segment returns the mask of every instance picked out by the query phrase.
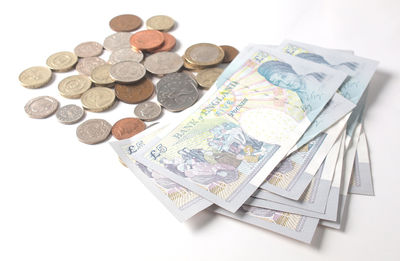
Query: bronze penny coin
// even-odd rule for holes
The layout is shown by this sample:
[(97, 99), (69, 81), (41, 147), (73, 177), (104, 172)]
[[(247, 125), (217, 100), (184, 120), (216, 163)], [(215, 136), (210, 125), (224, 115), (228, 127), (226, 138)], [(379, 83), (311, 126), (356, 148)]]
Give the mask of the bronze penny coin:
[(130, 138), (144, 130), (145, 130), (146, 126), (143, 121), (137, 118), (125, 118), (116, 122), (113, 126), (111, 130), (112, 134), (116, 139), (120, 140)]
[(238, 55), (239, 51), (235, 48), (231, 46), (227, 45), (221, 45), (220, 47), (223, 49), (224, 53), (224, 57), (222, 63), (228, 63), (230, 62)]
[(150, 50), (158, 48), (164, 43), (164, 35), (162, 32), (155, 30), (144, 30), (136, 33), (131, 36), (130, 41), (131, 46), (137, 49), (142, 50)]
[(150, 79), (146, 78), (143, 79), (133, 84), (115, 84), (115, 92), (118, 99), (126, 103), (132, 104), (139, 103), (151, 97), (154, 91), (154, 85)]
[(111, 29), (117, 32), (128, 32), (133, 31), (141, 27), (142, 23), (142, 19), (139, 17), (135, 15), (129, 14), (123, 14), (125, 15), (121, 15), (117, 16), (110, 20), (109, 25)]
[(173, 49), (176, 43), (176, 41), (175, 37), (168, 33), (163, 32), (164, 38), (164, 43), (159, 47), (155, 49), (151, 50), (148, 51), (152, 53), (160, 52), (171, 51), (169, 50)]

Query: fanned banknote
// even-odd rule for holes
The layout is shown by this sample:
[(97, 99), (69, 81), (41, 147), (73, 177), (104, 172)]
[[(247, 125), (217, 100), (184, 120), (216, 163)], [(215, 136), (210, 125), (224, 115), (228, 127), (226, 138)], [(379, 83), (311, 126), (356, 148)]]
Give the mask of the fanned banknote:
[(160, 134), (140, 153), (134, 156), (136, 160), (227, 210), (234, 212), (249, 198), (293, 146), (330, 99), (346, 78), (346, 74), (328, 67), (302, 60), (262, 46), (250, 46), (245, 51), (246, 55), (240, 66), (228, 66), (217, 82), (196, 106), (184, 113), (182, 117)]

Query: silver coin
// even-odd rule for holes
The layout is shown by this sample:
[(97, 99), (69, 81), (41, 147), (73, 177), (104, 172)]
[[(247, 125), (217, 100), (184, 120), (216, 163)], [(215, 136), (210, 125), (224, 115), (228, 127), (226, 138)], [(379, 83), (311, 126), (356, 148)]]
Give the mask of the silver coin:
[(84, 122), (77, 127), (76, 132), (79, 141), (80, 141), (87, 144), (96, 144), (101, 142), (107, 139), (110, 134), (112, 126), (107, 121), (100, 119), (91, 119)]
[(98, 57), (89, 57), (80, 59), (79, 60), (76, 66), (76, 70), (81, 74), (88, 76), (90, 76), (93, 70), (98, 66), (106, 64), (106, 62), (102, 59)]
[(169, 111), (181, 111), (191, 106), (198, 100), (199, 94), (197, 89), (197, 85), (190, 76), (185, 73), (181, 72), (182, 73), (176, 73), (168, 74), (160, 79), (160, 80), (157, 84), (157, 99), (159, 103)]
[(175, 53), (171, 52), (158, 52), (160, 53), (156, 53), (149, 56), (145, 59), (144, 64), (145, 68), (150, 72), (157, 75), (163, 75), (176, 72), (183, 66), (183, 61), (182, 57)]
[(59, 103), (55, 98), (48, 96), (39, 96), (28, 101), (24, 108), (26, 113), (30, 116), (30, 117), (39, 119), (48, 117), (53, 114), (57, 109), (59, 105)]
[(84, 114), (84, 110), (79, 106), (73, 104), (69, 104), (58, 109), (56, 113), (56, 116), (59, 121), (64, 124), (73, 124), (79, 121), (83, 118)]
[(109, 58), (109, 61), (107, 61), (111, 64), (115, 64), (119, 62), (126, 61), (142, 62), (144, 56), (142, 52), (139, 50), (134, 50), (131, 48), (124, 48), (112, 52)]
[(134, 113), (139, 119), (147, 121), (151, 121), (156, 119), (160, 116), (161, 112), (161, 106), (156, 103), (150, 101), (146, 101), (137, 105), (134, 110)]
[(109, 36), (105, 39), (103, 44), (104, 48), (111, 51), (115, 51), (119, 49), (125, 48), (129, 48), (131, 47), (130, 42), (131, 33), (125, 32), (117, 32), (119, 33), (115, 33)]
[(92, 41), (88, 42), (86, 42), (82, 43), (75, 47), (74, 52), (78, 57), (82, 57), (82, 58), (98, 56), (103, 52), (103, 47), (100, 43)]
[(125, 62), (120, 62), (115, 64), (111, 66), (110, 71), (110, 75), (115, 81), (123, 83), (132, 83), (138, 81), (144, 77), (146, 73), (146, 71), (145, 67), (141, 64), (137, 62), (129, 61), (123, 61)]

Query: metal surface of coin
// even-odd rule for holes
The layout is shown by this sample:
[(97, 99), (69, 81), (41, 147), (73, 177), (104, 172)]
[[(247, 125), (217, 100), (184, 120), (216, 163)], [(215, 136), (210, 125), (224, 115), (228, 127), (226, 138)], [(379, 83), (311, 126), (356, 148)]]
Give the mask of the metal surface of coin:
[(194, 71), (196, 72), (204, 69), (208, 67), (204, 66), (199, 66), (189, 63), (185, 58), (184, 56), (183, 59), (184, 65), (183, 63), (184, 68), (189, 70)]
[(139, 118), (142, 120), (149, 121), (151, 121), (157, 119), (161, 114), (161, 106), (154, 102), (148, 101), (147, 101), (137, 105), (134, 110), (134, 114)]
[(171, 73), (176, 72), (183, 66), (183, 60), (178, 54), (171, 52), (158, 52), (160, 53), (156, 53), (149, 56), (145, 59), (144, 64), (145, 68), (150, 72), (157, 75), (163, 75)]
[(145, 30), (134, 33), (130, 39), (130, 44), (135, 48), (141, 50), (150, 50), (158, 48), (164, 43), (164, 36), (162, 32), (155, 30)]
[(110, 20), (109, 25), (111, 29), (117, 32), (128, 32), (133, 31), (139, 28), (142, 24), (142, 19), (139, 17), (135, 15), (129, 14), (123, 14), (125, 15), (121, 15), (117, 16)]
[(211, 69), (206, 69), (198, 72), (198, 73), (195, 78), (199, 85), (204, 88), (210, 88), (215, 82), (220, 75), (224, 70), (221, 68), (209, 68)]
[(64, 124), (73, 124), (79, 121), (83, 118), (84, 114), (84, 110), (79, 106), (73, 104), (69, 104), (58, 109), (56, 113), (56, 116), (59, 121)]
[(212, 66), (221, 63), (224, 57), (224, 52), (222, 48), (213, 44), (207, 43), (201, 43), (190, 46), (187, 50), (186, 50), (184, 55), (186, 60), (190, 63), (195, 65), (202, 66)]
[(104, 48), (108, 50), (113, 51), (124, 48), (129, 48), (130, 46), (131, 48), (130, 43), (131, 34), (127, 32), (119, 32), (109, 36), (105, 39), (103, 44)]
[(228, 63), (230, 62), (238, 55), (239, 51), (235, 48), (231, 46), (227, 45), (221, 45), (220, 47), (223, 49), (224, 53), (224, 57), (222, 62), (224, 63)]
[(107, 121), (100, 119), (91, 119), (84, 122), (77, 127), (76, 132), (79, 141), (80, 141), (87, 144), (96, 144), (101, 142), (107, 139), (110, 134), (112, 126)]
[(163, 32), (164, 37), (164, 41), (162, 45), (159, 47), (155, 49), (147, 50), (152, 53), (161, 52), (169, 51), (173, 49), (176, 43), (176, 41), (175, 37), (168, 33)]
[(19, 80), (22, 86), (24, 87), (33, 89), (34, 88), (38, 88), (42, 87), (48, 83), (51, 79), (52, 75), (52, 71), (49, 68), (41, 66), (35, 66), (27, 69), (22, 72), (19, 76)]
[(135, 50), (132, 48), (124, 48), (112, 52), (109, 58), (109, 61), (107, 61), (111, 64), (115, 64), (119, 62), (128, 61), (140, 62), (142, 61), (144, 56), (142, 52), (139, 50)]
[(76, 70), (81, 74), (88, 76), (90, 76), (94, 68), (95, 68), (101, 65), (106, 64), (106, 62), (102, 59), (98, 57), (87, 57), (89, 58), (85, 58), (79, 59), (79, 60), (76, 66)]
[(64, 52), (59, 52), (54, 54), (49, 57), (46, 61), (47, 66), (54, 71), (59, 72), (63, 72), (71, 70), (75, 65), (78, 61), (78, 58), (74, 53), (70, 52), (62, 51)]
[(125, 118), (116, 122), (113, 126), (111, 131), (113, 136), (117, 139), (120, 140), (129, 138), (139, 133), (144, 130), (145, 130), (146, 126), (142, 120), (135, 118)]
[(30, 100), (24, 107), (25, 111), (31, 118), (35, 118), (40, 119), (48, 117), (53, 114), (57, 109), (59, 105), (59, 103), (55, 98), (48, 96), (40, 96)]
[(149, 18), (146, 22), (146, 27), (149, 29), (163, 31), (167, 31), (173, 28), (175, 22), (171, 17), (163, 15), (159, 15)]
[(93, 112), (100, 112), (106, 110), (112, 106), (115, 100), (115, 94), (114, 90), (111, 89), (106, 87), (94, 87), (85, 92), (81, 97), (81, 101), (84, 108)]
[(132, 83), (138, 81), (144, 77), (146, 73), (146, 71), (145, 67), (141, 64), (137, 62), (129, 61), (123, 61), (125, 62), (120, 62), (112, 65), (110, 69), (110, 74), (111, 78), (118, 82), (123, 83)]
[(127, 84), (116, 84), (115, 87), (115, 92), (118, 99), (124, 102), (129, 104), (133, 104), (141, 102), (151, 97), (154, 91), (154, 85), (150, 79), (146, 78), (143, 79), (133, 84), (125, 85)]
[(103, 64), (105, 65), (101, 65), (93, 69), (90, 78), (90, 80), (94, 83), (98, 85), (105, 86), (112, 86), (114, 83), (114, 79), (110, 76), (110, 72), (111, 66), (110, 64)]
[(75, 47), (74, 52), (78, 57), (84, 58), (97, 56), (101, 55), (103, 51), (103, 47), (100, 43), (92, 41), (88, 41), (90, 42), (86, 42), (82, 43)]
[(181, 72), (182, 73), (176, 73), (168, 74), (160, 79), (160, 80), (157, 84), (157, 99), (160, 104), (168, 110), (173, 111), (181, 111), (191, 106), (198, 100), (199, 94), (197, 89), (197, 85), (190, 76), (185, 73)]
[(82, 75), (74, 75), (67, 77), (61, 81), (60, 82), (58, 86), (59, 93), (64, 97), (73, 99), (78, 98), (91, 87), (92, 83), (90, 79), (86, 76)]

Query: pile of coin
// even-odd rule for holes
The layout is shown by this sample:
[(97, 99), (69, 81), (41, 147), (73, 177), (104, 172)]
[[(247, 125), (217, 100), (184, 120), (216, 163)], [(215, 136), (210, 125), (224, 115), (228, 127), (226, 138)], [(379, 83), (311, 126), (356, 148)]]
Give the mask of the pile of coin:
[[(64, 124), (73, 124), (79, 122), (85, 116), (85, 110), (98, 113), (110, 109), (117, 100), (130, 104), (137, 104), (133, 111), (136, 118), (126, 118), (116, 122), (113, 126), (104, 120), (100, 119), (89, 119), (77, 127), (76, 134), (80, 141), (89, 144), (95, 144), (106, 140), (111, 132), (116, 139), (127, 139), (145, 129), (146, 125), (142, 121), (153, 121), (160, 117), (163, 108), (173, 112), (181, 111), (193, 105), (200, 98), (198, 87), (210, 88), (224, 69), (217, 67), (220, 63), (229, 63), (239, 52), (232, 46), (219, 46), (208, 43), (201, 43), (190, 46), (182, 56), (172, 51), (176, 43), (175, 37), (167, 32), (175, 26), (175, 22), (171, 17), (163, 15), (153, 16), (146, 21), (146, 29), (130, 33), (141, 28), (143, 22), (140, 17), (130, 14), (124, 14), (112, 18), (109, 23), (110, 28), (116, 32), (105, 38), (103, 44), (92, 41), (84, 42), (76, 46), (73, 52), (63, 51), (52, 54), (46, 61), (46, 66), (36, 66), (26, 69), (20, 74), (19, 79), (22, 86), (33, 89), (43, 87), (51, 81), (54, 72), (66, 72), (75, 69), (79, 74), (66, 77), (59, 82), (58, 89), (61, 96), (70, 99), (80, 99), (82, 107), (72, 104), (59, 107), (59, 103), (55, 98), (47, 96), (36, 97), (28, 102), (25, 107), (26, 113), (33, 118), (46, 118), (55, 113), (58, 120)], [(98, 56), (103, 54), (104, 49), (110, 52), (108, 62)], [(147, 100), (153, 96), (155, 91), (158, 103)], [(156, 87), (152, 80), (158, 80)]]

